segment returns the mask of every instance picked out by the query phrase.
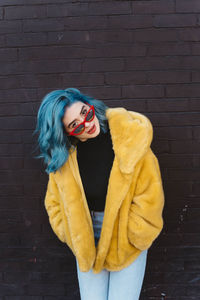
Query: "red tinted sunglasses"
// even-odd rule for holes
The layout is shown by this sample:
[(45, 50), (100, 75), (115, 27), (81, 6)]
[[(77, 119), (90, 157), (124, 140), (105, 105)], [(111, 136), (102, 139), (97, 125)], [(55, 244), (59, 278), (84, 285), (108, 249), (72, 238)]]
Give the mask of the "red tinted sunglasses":
[(86, 104), (90, 106), (90, 108), (85, 116), (84, 121), (82, 122), (78, 125), (70, 132), (69, 131), (69, 135), (79, 135), (83, 133), (85, 129), (85, 122), (90, 122), (94, 119), (95, 115), (95, 113), (94, 106), (87, 103)]

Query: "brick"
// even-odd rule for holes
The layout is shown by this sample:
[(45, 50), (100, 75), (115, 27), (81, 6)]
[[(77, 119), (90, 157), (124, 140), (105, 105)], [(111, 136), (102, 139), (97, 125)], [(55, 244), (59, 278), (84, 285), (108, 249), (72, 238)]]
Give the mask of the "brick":
[(114, 15), (119, 14), (117, 15), (126, 14), (131, 14), (131, 2), (127, 1), (116, 1), (114, 6), (111, 0), (107, 2), (95, 3), (90, 2), (88, 8), (88, 14), (91, 15), (105, 15), (106, 12), (106, 15)]
[[(80, 60), (68, 60), (62, 61), (64, 60), (50, 62), (41, 60), (42, 61), (28, 62), (18, 63), (20, 62), (9, 64), (8, 62), (7, 64), (1, 63), (2, 67), (2, 71), (4, 71), (4, 73), (11, 74), (25, 74), (28, 72), (33, 73), (41, 73), (40, 68), (42, 63), (43, 67), (42, 73), (55, 72), (61, 72), (65, 70), (72, 71), (80, 71), (81, 66), (80, 65)], [(23, 97), (29, 93), (27, 92), (34, 94), (32, 95), (36, 95), (36, 90), (34, 89), (23, 89), (23, 95), (21, 98), (25, 98)], [(11, 93), (14, 91), (16, 95), (16, 93), (22, 92), (19, 88), (18, 90), (7, 91), (7, 93)]]
[(31, 296), (27, 295), (25, 296), (21, 295), (19, 296), (5, 296), (4, 299), (7, 300), (43, 300), (42, 296)]
[(15, 104), (0, 104), (0, 116), (11, 116), (19, 114), (19, 105)]
[(152, 142), (151, 147), (153, 151), (154, 153), (155, 151), (156, 156), (162, 153), (169, 153), (169, 145), (168, 141), (163, 141), (155, 140), (155, 138)]
[(200, 126), (195, 126), (194, 128), (193, 126), (193, 131), (194, 139), (200, 139)]
[(110, 44), (108, 48), (107, 46), (103, 44), (99, 44), (97, 48), (92, 48), (84, 49), (86, 50), (82, 53), (86, 56), (85, 57), (91, 58), (94, 57), (103, 57), (107, 58), (108, 57), (112, 58), (117, 57), (117, 58), (127, 56), (135, 57), (140, 56), (144, 56), (146, 53), (146, 46), (139, 44), (127, 44), (129, 43), (123, 44), (124, 43), (121, 44), (111, 45)]
[(116, 58), (110, 59), (104, 58), (88, 59), (89, 58), (85, 59), (82, 65), (83, 71), (84, 72), (89, 72), (114, 71), (122, 71), (124, 68), (124, 63), (123, 59), (114, 59)]
[(196, 25), (197, 23), (197, 19), (196, 15), (192, 14), (183, 15), (179, 14), (170, 14), (168, 15), (156, 15), (154, 18), (153, 26), (161, 28), (164, 27), (170, 28), (168, 27), (191, 27)]
[(68, 4), (54, 5), (48, 5), (47, 8), (47, 17), (63, 17), (68, 16), (66, 17), (73, 16), (80, 16), (87, 15), (89, 14), (88, 7), (88, 3), (66, 3)]
[(108, 84), (118, 84), (120, 85), (125, 84), (142, 83), (144, 84), (146, 81), (146, 74), (143, 73), (145, 72), (108, 72), (106, 73), (105, 74), (105, 83)]
[(190, 297), (191, 296), (195, 296), (199, 294), (200, 293), (200, 289), (198, 285), (195, 284), (191, 285), (189, 287), (189, 284), (186, 288), (186, 295)]
[(133, 98), (138, 97), (136, 98), (152, 97), (156, 98), (165, 96), (164, 95), (164, 87), (161, 85), (131, 85), (127, 86), (123, 86), (122, 89), (122, 96), (126, 98)]
[(16, 21), (1, 20), (3, 21), (0, 21), (0, 33), (2, 34), (6, 34), (17, 33), (22, 32), (22, 23), (19, 19), (19, 21), (14, 20)]
[(162, 14), (167, 14), (175, 12), (175, 4), (173, 0), (168, 0), (167, 2), (159, 1), (135, 1), (131, 4), (133, 4), (133, 13), (136, 14), (159, 14), (164, 13)]
[[(52, 46), (47, 48), (46, 46), (41, 47), (27, 48), (20, 48), (19, 51), (19, 56), (20, 60), (24, 61), (25, 60), (52, 60), (59, 59), (74, 58), (79, 58), (79, 60), (82, 55), (86, 56), (86, 48), (74, 46), (68, 45), (70, 46), (64, 46), (60, 45), (62, 46)], [(58, 34), (53, 38), (57, 40), (57, 37), (60, 35)]]
[(195, 140), (193, 141), (170, 141), (171, 148), (171, 152), (174, 153), (196, 153), (198, 154), (200, 150), (200, 142)]
[(121, 95), (121, 91), (120, 87), (116, 86), (117, 87), (109, 86), (102, 86), (98, 87), (99, 86), (95, 87), (85, 88), (81, 87), (80, 91), (86, 94), (91, 95), (94, 97), (94, 98), (102, 100), (102, 101), (111, 99), (115, 98), (119, 98)]
[(132, 37), (133, 41), (134, 42), (167, 42), (173, 42), (177, 41), (177, 32), (172, 29), (152, 28), (154, 29), (135, 30), (134, 29)]
[[(53, 46), (47, 49), (46, 47), (23, 48), (19, 49), (19, 54), (20, 60), (36, 60), (40, 59), (44, 60), (53, 59), (60, 59), (68, 57), (69, 58), (75, 58), (86, 57), (90, 58), (95, 57), (111, 57), (128, 56), (126, 55), (133, 56), (144, 56), (146, 51), (146, 47), (142, 45), (131, 45), (127, 44), (126, 47), (120, 44), (116, 45), (111, 45), (108, 47), (104, 45), (100, 45), (96, 48), (87, 48), (75, 46), (67, 45), (69, 46), (61, 45), (57, 46)], [(58, 34), (57, 36), (55, 41), (57, 41)]]
[(105, 100), (104, 103), (109, 107), (116, 107), (118, 106), (126, 108), (126, 109), (143, 113), (147, 112), (146, 111), (146, 104), (145, 99), (132, 99), (122, 100), (116, 99), (114, 100)]
[(26, 116), (22, 117), (19, 116), (15, 117), (8, 117), (10, 118), (4, 117), (0, 117), (0, 125), (2, 129), (17, 129), (19, 130), (24, 128), (29, 129), (34, 129), (35, 127), (35, 116), (34, 118), (30, 116)]
[(154, 126), (154, 135), (156, 140), (160, 139), (163, 140), (185, 140), (192, 139), (193, 137), (193, 131), (192, 127), (183, 127), (179, 126), (181, 127), (161, 127), (155, 128)]
[(46, 283), (46, 284), (35, 283), (31, 283), (30, 285), (29, 283), (27, 290), (28, 290), (28, 294), (30, 294), (35, 293), (33, 294), (43, 295), (45, 292), (45, 295), (52, 295), (56, 296), (65, 295), (65, 289), (64, 284), (55, 283), (53, 284)]
[(125, 29), (129, 29), (146, 28), (153, 27), (153, 20), (154, 20), (152, 16), (145, 16), (145, 17), (141, 15), (120, 15), (116, 16), (108, 16), (108, 27), (111, 28)]
[(4, 196), (13, 196), (17, 195), (19, 196), (23, 195), (23, 186), (21, 185), (0, 185), (1, 191), (1, 195)]
[(108, 17), (106, 16), (89, 16), (85, 15), (84, 17), (80, 16), (74, 17), (68, 17), (63, 20), (65, 28), (65, 29), (70, 30), (80, 30), (80, 28), (83, 30), (91, 30), (102, 29), (106, 29), (108, 25)]
[(194, 71), (191, 73), (192, 77), (192, 82), (200, 82), (200, 72), (198, 71)]
[(192, 191), (192, 186), (191, 182), (187, 181), (183, 181), (179, 182), (180, 181), (175, 182), (170, 180), (165, 180), (164, 183), (165, 189), (164, 187), (166, 198), (170, 197), (183, 196), (185, 197), (191, 195)]
[(103, 31), (97, 30), (99, 31), (91, 31), (88, 36), (88, 40), (92, 43), (102, 43), (115, 42), (119, 41), (123, 43), (130, 43), (132, 40), (132, 33), (128, 31), (124, 32), (124, 30), (115, 30)]
[[(27, 4), (27, 0), (12, 0), (12, 4), (9, 0), (1, 0), (1, 5), (4, 6), (11, 6), (16, 5), (14, 6), (19, 6), (23, 4), (25, 5)], [(41, 5), (41, 0), (29, 0), (28, 5), (33, 4), (33, 5), (37, 4)], [(43, 0), (42, 3), (44, 4), (55, 3), (55, 0)], [(56, 0), (57, 5), (59, 3), (64, 3), (67, 1), (65, 0)]]
[[(190, 168), (194, 167), (193, 162), (193, 154), (171, 154), (165, 153), (159, 155), (159, 163), (161, 168)], [(162, 131), (161, 132), (162, 134)], [(157, 135), (157, 132), (156, 133)]]
[(19, 209), (20, 206), (23, 206), (23, 209), (39, 209), (40, 207), (40, 201), (41, 201), (39, 196), (37, 197), (32, 196), (28, 197), (23, 197), (23, 195), (14, 197), (11, 195), (0, 196), (0, 201), (1, 209)]
[(55, 73), (72, 72), (80, 72), (81, 70), (81, 60), (79, 59), (64, 59), (66, 60), (62, 60), (48, 61), (49, 60), (43, 61), (36, 61), (31, 64), (30, 69), (35, 73), (44, 73), (42, 74), (48, 73), (52, 73), (57, 74)]
[(189, 109), (192, 111), (199, 111), (200, 107), (200, 100), (199, 102), (200, 99), (198, 98), (194, 99), (196, 98), (192, 99), (190, 99), (189, 102)]
[[(164, 274), (164, 283), (173, 284), (175, 282), (181, 284), (187, 284), (191, 282), (195, 281), (195, 280), (197, 276), (196, 274), (191, 272), (192, 273), (182, 272), (183, 273), (177, 272), (167, 272), (165, 273)], [(198, 285), (198, 280), (197, 283)]]
[(62, 20), (62, 19), (42, 19), (36, 20), (31, 19), (27, 20), (24, 20), (23, 25), (23, 31), (26, 32), (43, 32), (56, 31), (60, 31), (64, 30), (64, 24)]
[(199, 223), (199, 217), (200, 209), (195, 208), (191, 207), (190, 208), (189, 210), (188, 208), (187, 215), (187, 220), (192, 222), (193, 221), (198, 221)]
[(170, 179), (179, 180), (187, 180), (189, 178), (191, 180), (197, 180), (200, 178), (200, 174), (199, 174), (200, 172), (197, 168), (197, 170), (193, 168), (194, 169), (185, 169), (187, 170), (179, 169), (173, 170), (169, 169), (168, 171), (169, 177)]
[(16, 144), (12, 143), (14, 144), (1, 144), (0, 151), (0, 155), (7, 156), (22, 156), (23, 154), (23, 145), (21, 144)]
[[(32, 169), (25, 169), (27, 170), (23, 170), (23, 181), (25, 184), (31, 182), (37, 182), (37, 181), (42, 184), (46, 184), (47, 181), (46, 174), (45, 174), (40, 170), (34, 169), (36, 170)], [(0, 174), (1, 176), (1, 171)]]
[(185, 261), (184, 266), (185, 270), (190, 272), (193, 271), (193, 272), (195, 271), (199, 271), (200, 267), (199, 266), (199, 262), (198, 264), (199, 259), (200, 258), (196, 257), (196, 260), (194, 256), (193, 259), (188, 260), (188, 259)]
[(6, 39), (6, 46), (10, 47), (29, 46), (36, 46), (45, 45), (47, 42), (47, 37), (45, 33), (41, 32), (39, 33), (22, 33), (10, 34), (5, 37)]
[(0, 77), (0, 88), (3, 89), (10, 89), (14, 88), (14, 89), (19, 87), (19, 79), (13, 76), (14, 77), (10, 76), (6, 76), (4, 77)]
[(104, 41), (109, 42), (115, 42), (119, 40), (123, 42), (131, 42), (132, 38), (132, 34), (133, 33), (129, 32), (124, 33), (124, 31), (101, 31), (97, 30), (99, 31), (92, 31), (88, 33), (87, 31), (80, 31), (58, 32), (60, 33), (50, 32), (48, 35), (48, 43), (60, 44), (61, 45), (66, 44), (70, 45), (72, 44), (76, 44), (80, 43), (88, 45), (88, 43), (104, 43)]
[(199, 114), (194, 112), (176, 112), (168, 114), (167, 114), (163, 112), (161, 113), (150, 113), (146, 114), (150, 119), (153, 123), (154, 126), (169, 126), (170, 123), (170, 126), (186, 126), (199, 125)]
[(1, 184), (5, 184), (8, 183), (15, 184), (13, 183), (19, 184), (21, 183), (23, 179), (23, 175), (22, 170), (2, 170), (4, 171), (0, 171), (0, 180)]
[(150, 112), (166, 112), (164, 113), (171, 112), (179, 112), (183, 111), (188, 112), (189, 106), (189, 100), (187, 99), (177, 98), (173, 99), (164, 98), (160, 99), (148, 99), (147, 102), (147, 111)]
[(36, 90), (34, 89), (10, 89), (8, 90), (0, 90), (0, 101), (13, 102), (17, 102), (32, 101), (36, 99)]
[(174, 83), (172, 84), (179, 83), (190, 83), (191, 79), (191, 75), (189, 71), (177, 71), (173, 70), (175, 71), (151, 71), (146, 74), (147, 78), (147, 83)]
[(0, 36), (0, 47), (5, 47), (6, 45), (5, 38), (4, 34), (3, 36)]
[(198, 28), (185, 28), (178, 31), (178, 39), (182, 41), (192, 41), (197, 42), (195, 41), (200, 41), (200, 29)]
[(0, 143), (8, 144), (12, 144), (15, 143), (15, 144), (23, 142), (22, 141), (21, 132), (16, 132), (16, 130), (7, 130), (3, 129), (5, 130), (0, 131)]
[(71, 74), (63, 74), (62, 77), (62, 86), (76, 86), (78, 85), (79, 87), (84, 86), (89, 86), (104, 85), (105, 81), (104, 80), (104, 74), (100, 73), (87, 73), (87, 75), (84, 73), (73, 73)]
[[(45, 191), (46, 193), (46, 183), (43, 187), (43, 190), (42, 188), (42, 184), (37, 181), (36, 183), (29, 182), (28, 181), (24, 187), (24, 195), (27, 196), (35, 196), (33, 197), (41, 196), (42, 192), (44, 193)], [(44, 190), (44, 192), (42, 191)]]
[(24, 295), (25, 293), (25, 289), (23, 285), (24, 284), (18, 284), (14, 283), (11, 285), (4, 283), (2, 283), (1, 286), (1, 294), (4, 295), (16, 295), (17, 292), (20, 295)]
[[(30, 130), (24, 130), (22, 134), (22, 139), (23, 143), (30, 144), (38, 143), (37, 142), (37, 135), (34, 135), (34, 133), (32, 129)], [(36, 126), (36, 119), (35, 121), (35, 125), (34, 130)]]
[(24, 160), (24, 169), (34, 169), (43, 170), (44, 167), (41, 158), (40, 160), (38, 159), (34, 159), (34, 154), (35, 156), (39, 154), (40, 153), (34, 153), (32, 157), (31, 159), (31, 157), (29, 158), (26, 157)]
[(192, 55), (199, 55), (200, 53), (200, 43), (196, 42), (192, 43), (191, 42)]
[(22, 158), (8, 157), (10, 158), (6, 157), (0, 157), (0, 160), (1, 170), (14, 169), (22, 169), (23, 167), (23, 160)]
[(179, 55), (177, 56), (187, 55), (191, 54), (191, 49), (190, 45), (187, 44), (182, 42), (176, 43), (178, 42), (171, 42), (169, 43), (165, 42), (165, 44), (157, 44), (155, 43), (148, 45), (148, 52), (149, 56), (162, 56), (164, 57), (166, 55)]
[(189, 83), (191, 84), (184, 84), (178, 85), (180, 84), (172, 85), (167, 85), (166, 88), (166, 96), (169, 97), (198, 97), (200, 92), (200, 84), (193, 84)]
[(195, 69), (199, 67), (200, 63), (199, 57), (197, 56), (184, 56), (186, 57), (182, 57), (181, 61), (180, 59), (181, 66), (180, 64), (181, 68), (182, 69), (187, 69), (191, 70), (192, 68)]
[(21, 103), (20, 105), (19, 112), (20, 110), (20, 115), (24, 115), (28, 116), (26, 115), (33, 116), (34, 114), (34, 117), (37, 113), (39, 108), (39, 104), (41, 103)]
[[(46, 296), (45, 295), (44, 300), (66, 300), (66, 296)], [(74, 289), (75, 291), (76, 292), (72, 292), (74, 293), (68, 297), (70, 297), (69, 300), (72, 296), (73, 298), (73, 300), (79, 300), (80, 298), (79, 293), (79, 289), (78, 287)], [(96, 0), (94, 1), (98, 1), (100, 0)], [(80, 0), (82, 1), (84, 0)]]
[(39, 6), (30, 6), (26, 5), (24, 6), (20, 6), (6, 7), (5, 10), (5, 19), (26, 19), (37, 18), (41, 18), (46, 16), (46, 10), (45, 6), (37, 5)]
[[(187, 66), (187, 67), (191, 69), (191, 61), (188, 61), (186, 57), (184, 57), (184, 61), (180, 61), (182, 60), (178, 57), (168, 56), (163, 56), (161, 57), (133, 57), (135, 58), (125, 57), (124, 59), (126, 67), (126, 71), (129, 70), (151, 70), (149, 71), (155, 70), (159, 70), (165, 69), (163, 70), (168, 70), (172, 69), (172, 70), (180, 68), (182, 62), (182, 68)], [(198, 64), (198, 58), (196, 62), (196, 67)]]
[(200, 12), (200, 4), (198, 0), (190, 0), (189, 2), (186, 0), (176, 0), (176, 12), (179, 13), (196, 13)]
[(0, 227), (1, 225), (0, 233), (4, 233), (11, 232), (16, 233), (23, 232), (30, 235), (31, 234), (33, 234), (40, 233), (41, 229), (41, 224), (39, 223), (34, 222), (30, 222), (27, 218), (27, 220), (23, 222), (5, 222), (0, 221)]
[(47, 74), (43, 75), (39, 74), (28, 74), (26, 75), (22, 75), (16, 76), (18, 81), (19, 82), (21, 87), (26, 88), (31, 88), (35, 87), (36, 88), (41, 86), (46, 87), (56, 88), (60, 85), (61, 89), (62, 87), (61, 82), (62, 80), (61, 75), (57, 74)]
[(200, 156), (198, 155), (194, 155), (193, 160), (193, 167), (195, 167), (195, 168), (200, 166)]
[(200, 193), (200, 186), (199, 181), (195, 182), (193, 184), (193, 191), (192, 195), (195, 197), (199, 197)]

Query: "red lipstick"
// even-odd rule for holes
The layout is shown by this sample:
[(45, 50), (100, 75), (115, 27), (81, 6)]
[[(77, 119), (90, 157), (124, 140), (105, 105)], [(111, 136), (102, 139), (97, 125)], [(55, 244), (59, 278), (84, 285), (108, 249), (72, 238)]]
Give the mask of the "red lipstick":
[(86, 133), (90, 134), (93, 134), (96, 130), (96, 125), (94, 124), (91, 129)]

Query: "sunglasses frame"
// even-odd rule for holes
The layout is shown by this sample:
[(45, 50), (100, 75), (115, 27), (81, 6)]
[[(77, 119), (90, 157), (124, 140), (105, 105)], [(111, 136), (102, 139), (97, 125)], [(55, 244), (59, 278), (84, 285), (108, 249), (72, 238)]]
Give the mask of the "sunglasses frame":
[[(95, 117), (95, 113), (94, 106), (87, 103), (86, 104), (90, 107), (86, 115), (85, 116), (84, 121), (77, 125), (72, 131), (68, 133), (70, 136), (76, 136), (82, 134), (85, 130), (85, 124), (86, 122), (90, 122), (93, 121), (94, 117)], [(80, 125), (84, 125), (84, 127), (83, 131), (82, 131), (79, 133), (74, 133), (75, 131)], [(88, 115), (91, 110), (93, 111), (93, 116), (91, 120), (90, 121), (86, 121), (86, 119)]]

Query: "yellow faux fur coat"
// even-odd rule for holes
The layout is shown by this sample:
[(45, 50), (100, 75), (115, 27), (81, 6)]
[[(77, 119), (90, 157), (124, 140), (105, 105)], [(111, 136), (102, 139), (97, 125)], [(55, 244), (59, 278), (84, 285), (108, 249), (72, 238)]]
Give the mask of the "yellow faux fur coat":
[(49, 221), (54, 232), (61, 241), (67, 244), (77, 258), (80, 270), (84, 272), (89, 271), (92, 267), (93, 273), (98, 273), (104, 268), (110, 271), (118, 271), (130, 265), (138, 256), (143, 250), (148, 249), (161, 232), (163, 225), (162, 213), (164, 204), (164, 194), (158, 160), (150, 148), (153, 136), (153, 129), (150, 120), (142, 114), (133, 111), (129, 111), (124, 108), (108, 108), (106, 112), (112, 139), (113, 148), (115, 155), (109, 179), (101, 235), (97, 247), (95, 247), (94, 235), (91, 217), (84, 191), (78, 167), (76, 149), (70, 152), (69, 158), (63, 166), (54, 173), (50, 173), (45, 199), (45, 207), (49, 217)]

